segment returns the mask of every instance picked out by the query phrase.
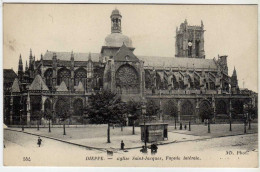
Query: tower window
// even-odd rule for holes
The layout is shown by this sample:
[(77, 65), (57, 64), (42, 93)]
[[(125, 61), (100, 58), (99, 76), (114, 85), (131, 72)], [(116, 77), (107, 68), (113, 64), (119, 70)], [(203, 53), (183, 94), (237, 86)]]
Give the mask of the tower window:
[(196, 56), (199, 56), (199, 48), (200, 50), (199, 45), (200, 41), (198, 39), (196, 42), (196, 47), (195, 45), (196, 51)]

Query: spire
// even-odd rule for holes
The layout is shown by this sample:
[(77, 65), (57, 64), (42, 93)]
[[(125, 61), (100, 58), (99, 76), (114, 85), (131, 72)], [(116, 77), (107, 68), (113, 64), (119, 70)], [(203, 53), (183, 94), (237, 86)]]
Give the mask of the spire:
[(204, 25), (202, 20), (201, 19), (201, 24), (202, 30), (204, 27)]
[(90, 61), (91, 59), (91, 53), (89, 52), (88, 60)]
[(28, 69), (27, 59), (26, 62), (25, 71), (29, 70)]
[(31, 67), (33, 60), (32, 51), (31, 47), (30, 49), (29, 62), (29, 69)]
[(43, 56), (41, 52), (41, 59), (39, 60), (43, 60)]
[(19, 57), (18, 71), (18, 72), (21, 71), (22, 73), (23, 69), (23, 64), (21, 56), (21, 53)]
[(74, 54), (72, 50), (71, 55), (71, 61), (74, 61)]
[(233, 72), (232, 77), (237, 77), (237, 75), (235, 67), (234, 68)]

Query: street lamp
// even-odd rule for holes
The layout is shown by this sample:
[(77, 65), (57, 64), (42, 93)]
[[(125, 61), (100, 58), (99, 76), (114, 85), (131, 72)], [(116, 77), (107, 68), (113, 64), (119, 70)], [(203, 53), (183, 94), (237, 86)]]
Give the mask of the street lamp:
[(251, 109), (253, 108), (252, 104), (249, 104), (249, 106), (248, 110), (249, 108), (248, 113), (248, 121), (249, 127), (248, 125), (248, 130), (251, 130), (251, 114), (252, 116), (251, 112), (252, 113)]
[(23, 110), (22, 108), (20, 111), (20, 123), (22, 126), (22, 131), (24, 131), (24, 127), (23, 118), (23, 112), (22, 114)]
[(248, 132), (246, 130), (246, 125), (248, 114), (248, 105), (246, 104), (243, 105), (244, 113), (244, 133)]
[(229, 131), (232, 131), (232, 114), (234, 109), (232, 107), (231, 110), (229, 117), (230, 129)]
[(146, 105), (144, 100), (143, 98), (142, 107), (141, 105), (142, 111), (142, 113), (144, 125), (144, 136), (145, 150), (147, 150), (147, 143), (146, 134), (147, 130), (145, 122), (146, 122), (145, 116), (146, 112)]

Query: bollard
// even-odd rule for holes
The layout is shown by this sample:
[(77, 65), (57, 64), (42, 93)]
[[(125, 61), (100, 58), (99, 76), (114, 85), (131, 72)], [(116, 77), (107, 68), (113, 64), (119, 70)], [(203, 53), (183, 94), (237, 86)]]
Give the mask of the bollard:
[(208, 133), (210, 133), (210, 123), (208, 121)]
[(232, 131), (232, 124), (230, 119), (230, 130), (228, 131)]
[(246, 134), (247, 133), (246, 128), (246, 122), (244, 122), (244, 134)]

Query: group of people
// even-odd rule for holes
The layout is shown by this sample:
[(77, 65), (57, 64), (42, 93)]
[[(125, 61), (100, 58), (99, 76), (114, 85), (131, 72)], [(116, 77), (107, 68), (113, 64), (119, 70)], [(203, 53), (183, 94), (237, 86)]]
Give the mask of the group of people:
[[(145, 153), (147, 153), (147, 148), (151, 149), (151, 154), (156, 154), (158, 149), (158, 147), (156, 143), (153, 143), (153, 145), (152, 143), (150, 147), (142, 146), (142, 150), (141, 148), (140, 152)], [(122, 139), (121, 144), (121, 150), (125, 150), (124, 149), (125, 144)]]
[[(151, 150), (151, 154), (156, 154), (158, 149), (158, 147), (155, 143), (151, 144), (150, 148), (149, 146), (148, 148), (152, 149)], [(145, 153), (147, 153), (147, 148), (148, 147), (142, 146), (142, 150), (141, 148), (140, 152)]]

